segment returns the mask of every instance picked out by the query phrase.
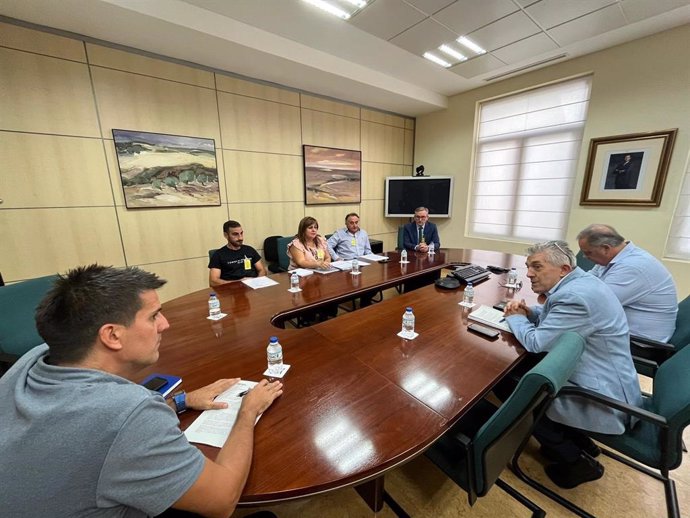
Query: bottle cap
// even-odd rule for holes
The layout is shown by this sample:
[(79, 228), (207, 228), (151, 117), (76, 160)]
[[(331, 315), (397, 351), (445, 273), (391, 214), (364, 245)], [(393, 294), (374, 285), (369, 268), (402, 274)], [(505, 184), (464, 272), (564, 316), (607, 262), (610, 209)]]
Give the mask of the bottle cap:
[(472, 285), (473, 287), (472, 282), (467, 282), (467, 287), (472, 287)]
[(210, 295), (210, 297), (215, 297), (216, 295), (216, 293), (215, 292), (211, 292)]
[(270, 342), (278, 342), (278, 337), (274, 336), (271, 336), (270, 338)]
[(406, 307), (406, 311), (412, 312), (412, 307)]

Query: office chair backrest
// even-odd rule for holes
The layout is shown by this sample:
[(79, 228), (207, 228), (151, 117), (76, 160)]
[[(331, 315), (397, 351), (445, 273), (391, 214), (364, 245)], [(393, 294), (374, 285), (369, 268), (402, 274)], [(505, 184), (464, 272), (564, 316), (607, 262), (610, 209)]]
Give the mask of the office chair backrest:
[(278, 257), (277, 240), (282, 236), (276, 235), (270, 236), (265, 239), (263, 245), (263, 257), (268, 264), (278, 264)]
[(400, 225), (398, 228), (397, 245), (396, 250), (400, 251), (403, 250), (404, 246), (404, 225)]
[(578, 251), (576, 255), (576, 262), (577, 266), (581, 268), (582, 270), (587, 271), (591, 270), (595, 265), (595, 263), (585, 257), (582, 251)]
[(486, 494), (518, 449), (529, 439), (535, 422), (568, 379), (575, 368), (584, 349), (584, 340), (577, 333), (565, 332), (557, 341), (551, 350), (538, 364), (525, 374), (512, 394), (480, 429), (473, 440), (475, 469), (477, 474), (477, 495), (482, 496)]
[(682, 462), (682, 432), (690, 423), (690, 347), (686, 347), (673, 355), (660, 366), (654, 379), (653, 393), (651, 397), (651, 407), (647, 409), (666, 418), (669, 426), (669, 443), (666, 447), (667, 452), (670, 456), (669, 461), (670, 469), (676, 468)]
[(213, 255), (218, 249), (209, 249), (208, 252), (209, 262), (211, 259), (211, 258)]
[(678, 311), (676, 321), (676, 328), (672, 336), (669, 341), (671, 343), (679, 350), (690, 344), (690, 295), (678, 304)]
[(15, 359), (21, 356), (34, 347), (45, 342), (36, 330), (34, 317), (36, 308), (38, 304), (52, 286), (58, 276), (50, 275), (0, 287), (0, 352)]
[(278, 260), (279, 265), (282, 271), (287, 271), (289, 268), (290, 260), (287, 254), (287, 247), (290, 242), (294, 239), (294, 236), (289, 236), (287, 237), (282, 237), (278, 238), (277, 242)]

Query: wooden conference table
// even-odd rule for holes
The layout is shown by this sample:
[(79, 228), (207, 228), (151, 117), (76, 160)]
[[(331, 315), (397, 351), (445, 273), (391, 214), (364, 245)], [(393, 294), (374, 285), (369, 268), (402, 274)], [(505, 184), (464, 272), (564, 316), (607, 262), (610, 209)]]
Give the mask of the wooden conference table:
[[(487, 251), (441, 250), (434, 256), (410, 253), (410, 264), (400, 265), (397, 252), (388, 253), (390, 262), (362, 267), (359, 277), (346, 272), (323, 275), (316, 274), (301, 279), (302, 293), (289, 293), (289, 274), (272, 275), (279, 285), (255, 290), (237, 282), (224, 285), (215, 290), (228, 317), (216, 322), (206, 319), (209, 288), (164, 303), (163, 312), (172, 326), (164, 333), (158, 363), (142, 373), (163, 372), (183, 376), (183, 388), (193, 390), (221, 378), (238, 377), (258, 381), (266, 367), (266, 346), (271, 335), (278, 336), (283, 347), (284, 361), (292, 366), (283, 380), (285, 393), (275, 401), (256, 426), (253, 464), (240, 504), (253, 505), (308, 496), (354, 484), (374, 511), (382, 506), (384, 473), (422, 453), (519, 362), (525, 350), (507, 333), (492, 341), (466, 331), (468, 310), (458, 305), (463, 290), (443, 290), (431, 285), (304, 329), (281, 329), (285, 321), (305, 310), (347, 299), (367, 291), (385, 289), (458, 262), (524, 268), (524, 257)], [(475, 288), (475, 303), (490, 305), (516, 294), (499, 286), (505, 282), (505, 275), (493, 275)], [(402, 313), (407, 305), (414, 307), (418, 337), (414, 340), (399, 339)], [(191, 411), (181, 415), (181, 428), (189, 426), (199, 413)], [(219, 450), (211, 446), (197, 445), (212, 460)], [(518, 295), (532, 303), (537, 297), (525, 288)]]

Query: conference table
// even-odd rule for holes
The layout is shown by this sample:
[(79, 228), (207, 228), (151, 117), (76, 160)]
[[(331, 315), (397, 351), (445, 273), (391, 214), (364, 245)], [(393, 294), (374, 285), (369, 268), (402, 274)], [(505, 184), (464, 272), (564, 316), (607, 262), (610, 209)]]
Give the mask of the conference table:
[[(278, 285), (254, 290), (240, 282), (225, 284), (215, 289), (226, 317), (218, 321), (207, 320), (209, 288), (163, 303), (163, 313), (172, 325), (163, 336), (158, 363), (141, 373), (142, 379), (154, 371), (182, 376), (184, 389), (193, 390), (221, 378), (239, 377), (258, 382), (266, 368), (266, 346), (271, 335), (278, 336), (283, 348), (284, 362), (292, 366), (283, 379), (285, 393), (267, 410), (256, 425), (253, 464), (239, 505), (256, 505), (310, 496), (353, 485), (375, 512), (383, 506), (385, 473), (422, 453), (521, 361), (525, 351), (509, 332), (491, 340), (467, 331), (469, 309), (459, 306), (463, 289), (445, 290), (432, 284), (306, 328), (285, 328), (285, 322), (305, 311), (348, 300), (368, 292), (390, 288), (453, 265), (464, 263), (513, 267), (524, 273), (524, 257), (489, 251), (442, 249), (432, 256), (409, 252), (409, 264), (400, 264), (398, 252), (388, 252), (389, 261), (362, 266), (360, 275), (341, 272), (326, 275), (314, 274), (301, 279), (301, 293), (290, 293), (288, 273), (271, 275)], [(493, 275), (475, 288), (475, 308), (518, 296), (533, 304), (537, 297), (527, 288), (518, 293), (503, 286), (506, 275)], [(412, 341), (397, 336), (405, 306), (413, 306), (418, 337)], [(189, 411), (180, 416), (182, 430), (188, 427), (200, 413)], [(198, 444), (204, 454), (213, 460), (220, 449)]]

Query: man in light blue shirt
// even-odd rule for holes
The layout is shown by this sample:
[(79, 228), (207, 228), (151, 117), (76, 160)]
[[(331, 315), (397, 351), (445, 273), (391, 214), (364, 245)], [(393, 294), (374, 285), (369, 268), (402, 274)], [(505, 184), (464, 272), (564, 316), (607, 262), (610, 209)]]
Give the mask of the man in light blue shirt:
[(359, 227), (359, 216), (355, 213), (349, 213), (345, 218), (346, 227), (338, 229), (328, 240), (328, 250), (333, 260), (351, 260), (358, 257), (372, 253), (369, 238), (367, 233)]
[(589, 273), (603, 280), (615, 294), (624, 308), (631, 334), (637, 336), (665, 342), (672, 336), (675, 330), (677, 307), (677, 295), (672, 276), (660, 261), (644, 250), (627, 241), (611, 226), (602, 224), (592, 224), (580, 232), (577, 237), (580, 249), (587, 258), (596, 264)]

